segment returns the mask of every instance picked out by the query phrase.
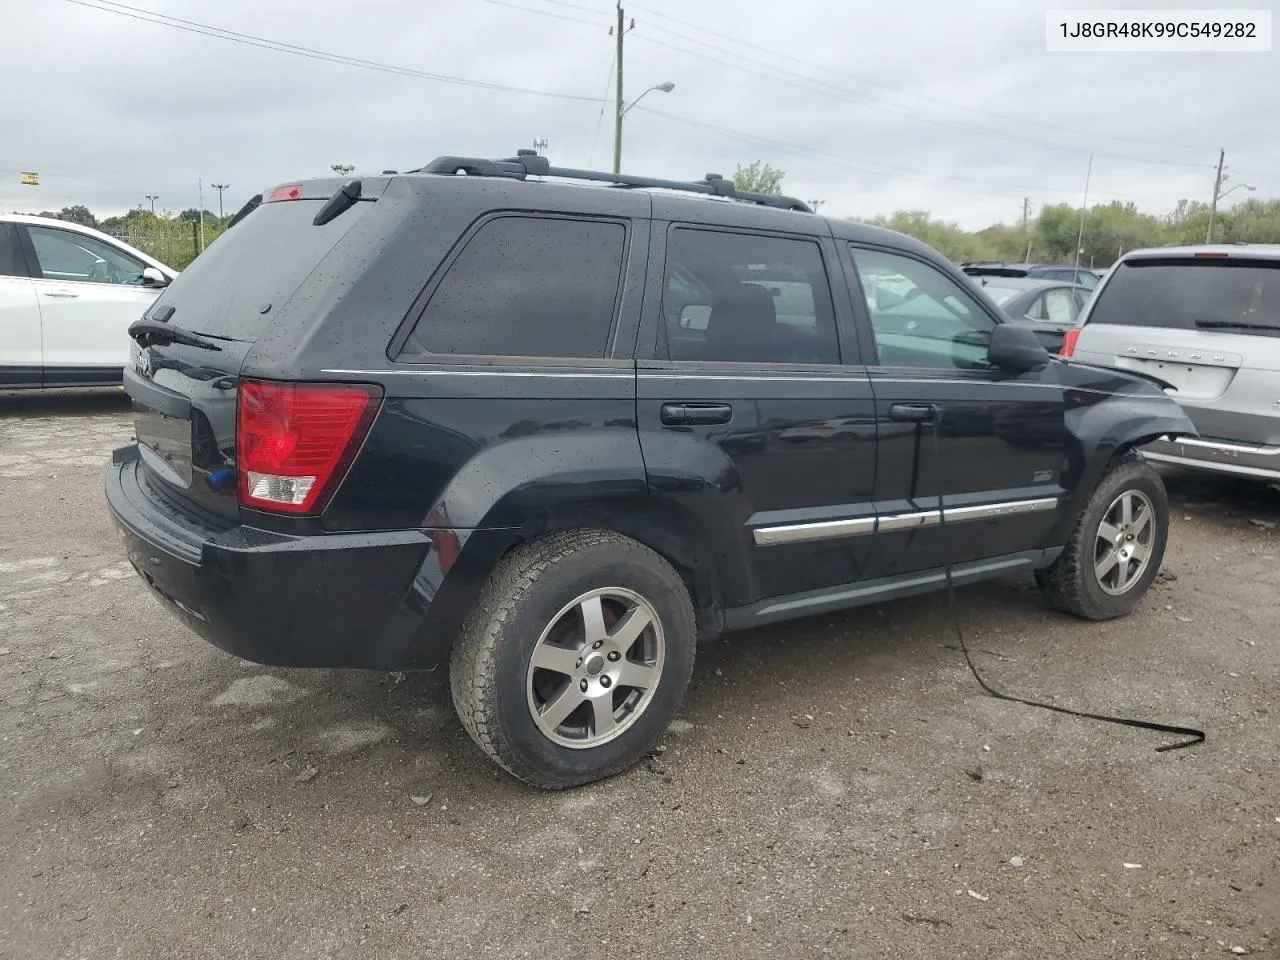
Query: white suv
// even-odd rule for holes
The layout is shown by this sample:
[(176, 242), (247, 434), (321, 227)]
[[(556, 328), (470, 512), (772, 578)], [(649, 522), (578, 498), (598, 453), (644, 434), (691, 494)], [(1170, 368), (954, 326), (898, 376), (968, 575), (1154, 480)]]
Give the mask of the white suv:
[(21, 215), (0, 215), (0, 388), (95, 386), (120, 383), (131, 345), (126, 331), (178, 273), (165, 265), (130, 246), (96, 230), (61, 220)]
[(1280, 480), (1280, 245), (1235, 244), (1138, 250), (1125, 254), (1102, 281), (1073, 330), (1069, 330), (1061, 353), (1083, 362), (1149, 374), (1167, 384), (1165, 392), (1179, 403), (1199, 431), (1200, 437), (1158, 441), (1143, 450), (1146, 458), (1193, 468), (1269, 480)]

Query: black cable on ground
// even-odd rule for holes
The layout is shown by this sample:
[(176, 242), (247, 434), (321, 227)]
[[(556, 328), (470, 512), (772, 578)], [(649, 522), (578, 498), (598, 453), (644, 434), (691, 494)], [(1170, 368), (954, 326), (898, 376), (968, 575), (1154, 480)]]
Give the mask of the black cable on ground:
[[(978, 671), (969, 653), (959, 618), (954, 589), (952, 566), (949, 562), (945, 567), (945, 574), (949, 613), (955, 633), (966, 662), (976, 681), (987, 694), (997, 699), (1052, 711), (1066, 715), (1126, 726), (1180, 735), (1186, 739), (1156, 747), (1156, 752), (1166, 752), (1205, 743), (1206, 732), (1193, 728), (1101, 714), (1067, 708), (1044, 702), (1014, 696), (1001, 692), (989, 684)], [(938, 434), (940, 430), (941, 408), (935, 406), (932, 428), (934, 459), (940, 465)], [(941, 484), (938, 486), (938, 500), (940, 535), (945, 540), (946, 514)]]

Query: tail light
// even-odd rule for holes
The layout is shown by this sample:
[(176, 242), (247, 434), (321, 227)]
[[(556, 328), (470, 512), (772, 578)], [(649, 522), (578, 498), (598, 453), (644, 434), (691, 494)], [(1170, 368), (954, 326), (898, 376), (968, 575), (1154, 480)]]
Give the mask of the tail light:
[(242, 381), (238, 389), (236, 459), (240, 505), (293, 514), (319, 513), (348, 468), (374, 419), (382, 399), (382, 388), (371, 385), (333, 384), (301, 384)]
[(1059, 353), (1059, 357), (1071, 357), (1073, 353), (1080, 335), (1081, 327), (1073, 327), (1066, 331)]

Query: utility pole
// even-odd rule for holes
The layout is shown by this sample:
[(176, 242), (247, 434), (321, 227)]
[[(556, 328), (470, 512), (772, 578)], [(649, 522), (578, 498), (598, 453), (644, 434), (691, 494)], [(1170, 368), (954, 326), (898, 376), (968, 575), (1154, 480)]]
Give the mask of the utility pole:
[(345, 176), (354, 170), (354, 165), (339, 163), (330, 166), (330, 169), (336, 173), (340, 177)]
[(809, 203), (812, 208), (814, 213), (817, 213), (820, 208), (826, 201), (819, 199), (809, 200)]
[(1087, 215), (1088, 191), (1091, 177), (1092, 155), (1090, 155), (1087, 169), (1082, 210), (1076, 247), (1073, 282), (1078, 283), (1079, 279), (1078, 275), (1080, 264), (1080, 257), (1082, 252), (1083, 232)]
[(533, 141), (533, 149), (537, 152), (545, 156), (548, 146), (548, 142), (546, 138), (535, 138)]
[(1027, 248), (1024, 263), (1030, 263), (1031, 242), (1029, 230), (1029, 225), (1030, 203), (1029, 197), (1025, 197), (1023, 205), (1023, 224), (1024, 238), (1027, 242)]
[(198, 178), (198, 185), (199, 223), (199, 252), (203, 252), (205, 246), (204, 231), (204, 220), (203, 193), (202, 178)]
[(150, 201), (151, 211), (154, 217), (155, 211), (155, 202), (159, 199), (158, 195), (147, 194), (145, 197), (146, 200)]
[(620, 0), (617, 4), (616, 41), (616, 85), (615, 108), (615, 142), (614, 147), (613, 170), (615, 174), (620, 173), (623, 112), (623, 88), (624, 22), (624, 11)]
[(1214, 183), (1209, 220), (1206, 235), (1206, 243), (1211, 243), (1217, 204), (1221, 194), (1221, 189), (1224, 179), (1224, 172), (1225, 150), (1220, 148), (1220, 156)]
[(212, 188), (218, 191), (219, 201), (219, 220), (223, 219), (224, 215), (223, 210), (223, 191), (230, 188), (228, 184), (211, 184)]

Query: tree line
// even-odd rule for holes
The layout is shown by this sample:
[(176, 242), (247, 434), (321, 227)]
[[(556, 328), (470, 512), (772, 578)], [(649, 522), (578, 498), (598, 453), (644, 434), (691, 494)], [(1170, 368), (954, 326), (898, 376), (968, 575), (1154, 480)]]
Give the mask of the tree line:
[[(42, 211), (36, 215), (75, 223), (96, 229), (120, 239), (175, 269), (181, 270), (190, 264), (201, 251), (201, 211), (194, 207), (175, 214), (167, 212), (155, 213), (141, 206), (131, 209), (124, 214), (100, 219), (85, 205), (64, 206), (60, 211)], [(220, 217), (214, 212), (205, 210), (203, 224), (203, 246), (207, 246), (226, 229), (231, 215)]]
[[(975, 231), (966, 231), (957, 224), (933, 217), (927, 210), (906, 210), (870, 218), (854, 217), (850, 219), (895, 230), (921, 240), (955, 262), (988, 260), (1073, 263), (1081, 226), (1082, 209), (1068, 204), (1044, 206), (1027, 224), (997, 224)], [(1129, 249), (1205, 243), (1210, 223), (1210, 204), (1181, 200), (1174, 210), (1163, 216), (1142, 212), (1132, 203), (1117, 201), (1085, 209), (1080, 261), (1082, 266), (1107, 267)], [(1280, 199), (1264, 200), (1249, 199), (1213, 215), (1213, 242), (1280, 243)], [(784, 172), (758, 161), (746, 166), (739, 165), (733, 179), (738, 190), (775, 195), (781, 193)]]

